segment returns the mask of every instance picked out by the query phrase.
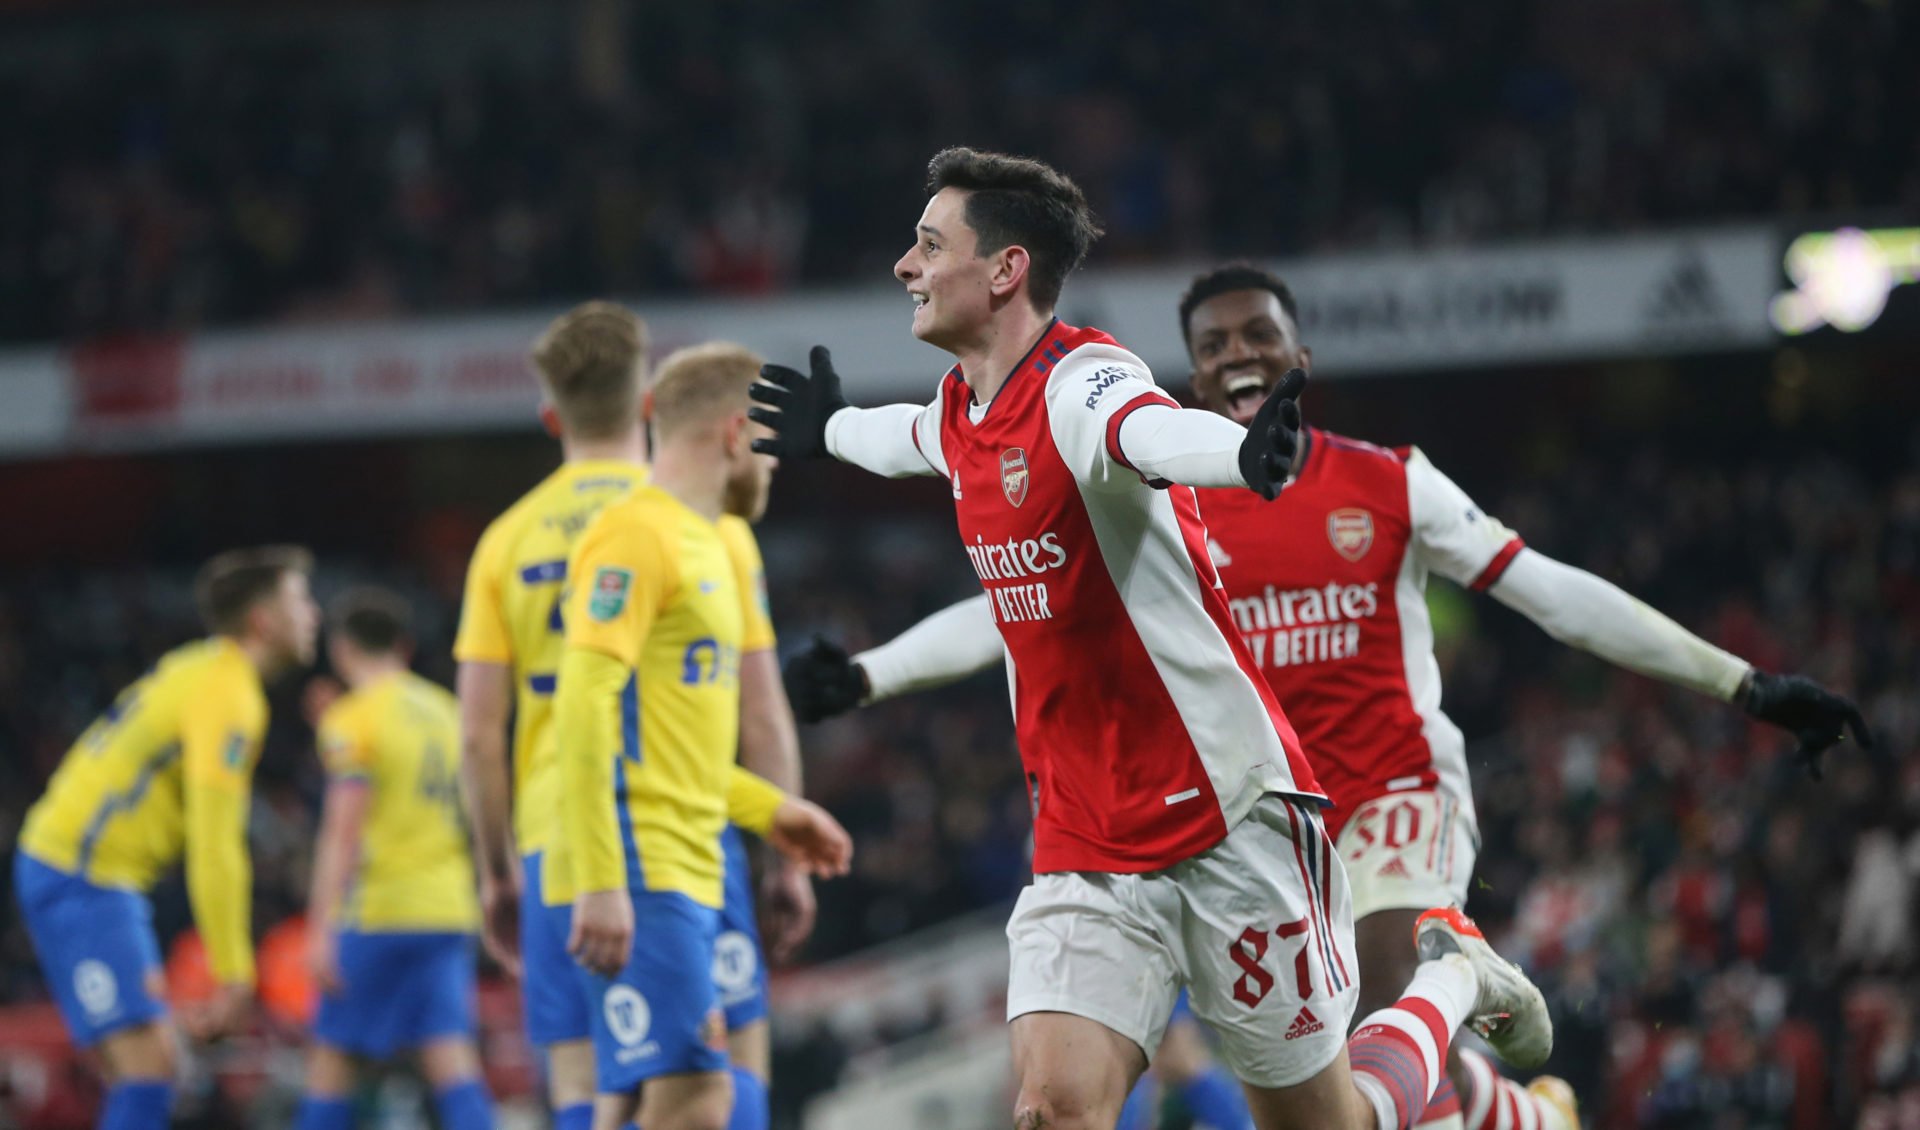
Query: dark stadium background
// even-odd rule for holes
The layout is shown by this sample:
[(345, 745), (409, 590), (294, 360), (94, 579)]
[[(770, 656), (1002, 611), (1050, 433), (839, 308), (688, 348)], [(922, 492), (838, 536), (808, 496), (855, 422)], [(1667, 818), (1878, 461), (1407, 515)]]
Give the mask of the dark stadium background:
[[(1605, 238), (1740, 221), (1775, 234), (1920, 225), (1920, 17), (1900, 0), (1425, 4), (728, 2), (113, 4), (42, 0), (0, 12), (0, 340), (33, 351), (250, 327), (378, 325), (423, 314), (542, 310), (607, 292), (634, 303), (882, 285), (920, 199), (919, 170), (936, 147), (959, 141), (1032, 151), (1084, 181), (1110, 230), (1090, 269), (1388, 251), (1447, 257), (1559, 235)], [(1413, 443), (1538, 549), (1611, 579), (1701, 634), (1765, 666), (1803, 671), (1857, 697), (1882, 740), (1870, 756), (1845, 745), (1814, 784), (1787, 757), (1787, 740), (1730, 710), (1572, 654), (1492, 602), (1434, 586), (1447, 710), (1468, 734), (1484, 838), (1472, 911), (1549, 991), (1560, 1036), (1554, 1060), (1598, 1128), (1920, 1127), (1914, 886), (1920, 858), (1920, 286), (1904, 286), (1864, 332), (1825, 330), (1736, 349), (1321, 373), (1305, 404), (1315, 423), (1380, 443)], [(199, 560), (231, 545), (293, 539), (318, 551), (322, 595), (361, 578), (398, 585), (418, 603), (422, 671), (450, 682), (449, 640), (466, 558), (482, 525), (554, 464), (556, 450), (528, 424), (434, 433), (0, 452), (0, 886), (20, 819), (73, 736), (117, 689), (194, 630), (184, 586)], [(856, 833), (856, 874), (820, 888), (820, 925), (800, 964), (814, 967), (1008, 900), (1025, 881), (1025, 804), (1000, 680), (988, 677), (805, 732), (810, 790)], [(762, 535), (783, 649), (823, 632), (857, 645), (878, 641), (972, 589), (940, 483), (886, 483), (837, 466), (783, 469)], [(0, 902), (0, 1128), (84, 1124), (93, 1085), (50, 1047), (58, 1036), (9, 890)], [(299, 909), (320, 783), (297, 680), (279, 686), (253, 823), (260, 928)], [(776, 1014), (776, 1109), (782, 1124), (890, 1047), (945, 1024), (938, 1001), (853, 1035)], [(283, 1117), (292, 1032), (269, 1023), (213, 1063), (182, 1119), (227, 1126)], [(530, 1082), (508, 1024), (489, 1043), (502, 1090)], [(175, 888), (158, 899), (165, 931), (186, 919)]]

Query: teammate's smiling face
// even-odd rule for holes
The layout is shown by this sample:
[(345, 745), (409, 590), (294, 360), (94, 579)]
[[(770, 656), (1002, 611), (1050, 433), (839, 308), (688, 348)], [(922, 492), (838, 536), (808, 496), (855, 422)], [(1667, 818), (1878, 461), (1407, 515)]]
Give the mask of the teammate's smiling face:
[(1299, 331), (1275, 294), (1262, 288), (1225, 291), (1196, 305), (1187, 324), (1194, 395), (1203, 406), (1227, 416), (1244, 425), (1250, 421), (1269, 391), (1291, 367), (1311, 370), (1311, 351), (1300, 343)]
[(916, 243), (896, 264), (894, 272), (914, 302), (913, 333), (921, 340), (950, 350), (975, 334), (991, 318), (994, 307), (993, 273), (997, 256), (979, 256), (977, 236), (965, 220), (966, 191), (950, 187), (942, 189), (930, 199), (916, 229)]

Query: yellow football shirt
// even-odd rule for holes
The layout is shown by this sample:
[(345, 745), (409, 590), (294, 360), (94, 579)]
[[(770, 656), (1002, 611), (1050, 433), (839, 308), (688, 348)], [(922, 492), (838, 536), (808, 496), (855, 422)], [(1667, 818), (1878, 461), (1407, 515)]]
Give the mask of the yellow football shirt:
[(566, 901), (574, 891), (617, 889), (678, 891), (707, 906), (721, 906), (723, 863), (718, 840), (743, 771), (736, 770), (740, 661), (747, 620), (740, 592), (741, 569), (720, 528), (657, 487), (645, 487), (603, 511), (582, 538), (568, 567), (573, 583), (564, 609), (568, 647), (555, 732), (562, 775), (559, 834), (550, 842), (546, 872), (549, 902)]
[(511, 666), (517, 695), (512, 753), (516, 844), (523, 855), (543, 850), (551, 826), (557, 775), (540, 751), (552, 748), (547, 739), (557, 675), (564, 646), (561, 603), (569, 554), (578, 536), (603, 506), (624, 496), (648, 478), (643, 465), (614, 461), (581, 461), (563, 465), (490, 524), (480, 540), (470, 564), (454, 653), (458, 661), (496, 663)]
[(224, 983), (251, 983), (255, 974), (251, 936), (251, 869), (247, 838), (251, 782), (268, 719), (268, 707), (258, 670), (233, 640), (218, 636), (179, 647), (162, 658), (154, 670), (124, 690), (109, 709), (81, 734), (25, 820), (19, 849), (44, 864), (102, 886), (145, 891), (184, 854), (190, 901), (214, 977)]
[(398, 672), (357, 689), (337, 700), (321, 720), (318, 739), (330, 780), (359, 780), (371, 791), (353, 879), (335, 926), (363, 932), (465, 932), (478, 928), (478, 911), (475, 884), (460, 804), (457, 704), (450, 692), (410, 672)]
[[(523, 856), (547, 848), (558, 816), (558, 776), (550, 730), (557, 674), (565, 644), (562, 601), (571, 546), (601, 508), (649, 480), (646, 466), (612, 461), (584, 461), (563, 465), (496, 520), (484, 532), (470, 565), (454, 654), (457, 660), (511, 665), (517, 694), (513, 748), (516, 844)], [(743, 652), (774, 648), (777, 642), (768, 611), (762, 558), (748, 522), (725, 515), (716, 525), (731, 555), (743, 602)]]

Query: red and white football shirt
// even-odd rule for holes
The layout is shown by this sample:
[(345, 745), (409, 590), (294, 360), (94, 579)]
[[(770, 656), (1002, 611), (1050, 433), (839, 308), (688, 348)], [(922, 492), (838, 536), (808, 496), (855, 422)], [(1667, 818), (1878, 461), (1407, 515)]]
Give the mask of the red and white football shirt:
[(943, 379), (934, 401), (913, 420), (913, 440), (930, 466), (952, 484), (961, 539), (988, 595), (1007, 651), (1017, 736), (1034, 806), (1034, 871), (1142, 872), (1168, 867), (1215, 845), (1268, 792), (1323, 796), (1296, 737), (1238, 632), (1211, 561), (1193, 489), (1151, 490), (1123, 460), (1116, 441), (1121, 421), (1135, 409), (1177, 410), (1142, 362), (1103, 333), (1054, 322), (989, 405), (976, 406), (957, 366)]
[(1244, 490), (1200, 490), (1201, 507), (1235, 623), (1261, 672), (1296, 728), (1320, 781), (1336, 806), (1326, 814), (1329, 832), (1337, 837), (1346, 819), (1368, 800), (1403, 789), (1440, 788), (1456, 798), (1470, 820), (1474, 810), (1461, 732), (1440, 710), (1441, 688), (1424, 588), (1431, 571), (1480, 591), (1496, 582), (1524, 545), (1517, 535), (1483, 511), (1416, 448), (1390, 450), (1311, 428), (1310, 448), (1296, 480), (1270, 503)]

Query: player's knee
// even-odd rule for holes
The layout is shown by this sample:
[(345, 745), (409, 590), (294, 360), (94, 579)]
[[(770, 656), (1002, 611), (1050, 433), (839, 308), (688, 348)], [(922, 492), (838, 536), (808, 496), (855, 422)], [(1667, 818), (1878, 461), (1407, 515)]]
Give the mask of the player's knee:
[[(728, 1130), (731, 1117), (730, 1091), (727, 1098), (719, 1100), (703, 1100), (678, 1112), (668, 1120), (668, 1130)], [(648, 1130), (651, 1130), (652, 1123), (648, 1122)]]
[(1376, 1011), (1393, 1006), (1398, 1001), (1419, 968), (1419, 956), (1412, 943), (1412, 931), (1419, 912), (1393, 910), (1373, 913), (1359, 920), (1355, 927), (1356, 947), (1360, 961), (1360, 984), (1355, 1022)]
[(112, 1033), (101, 1044), (101, 1056), (105, 1074), (110, 1081), (144, 1080), (170, 1082), (175, 1078), (178, 1068), (177, 1041), (170, 1026), (156, 1022)]
[(1091, 1093), (1071, 1087), (1028, 1085), (1023, 1087), (1015, 1106), (1013, 1124), (1015, 1130), (1087, 1130), (1094, 1127), (1104, 1128), (1112, 1125), (1118, 1108), (1104, 1112), (1106, 1116), (1102, 1121), (1099, 1101)]
[(1212, 1065), (1212, 1057), (1196, 1024), (1189, 1020), (1181, 1020), (1169, 1025), (1156, 1054), (1152, 1067), (1158, 1078), (1170, 1086), (1178, 1087), (1205, 1073)]
[(548, 1052), (548, 1067), (549, 1097), (555, 1109), (594, 1102), (597, 1090), (594, 1050), (590, 1040), (560, 1042), (550, 1046)]
[(306, 1094), (317, 1097), (343, 1097), (351, 1093), (354, 1082), (354, 1069), (352, 1061), (344, 1051), (325, 1044), (313, 1043), (308, 1048), (305, 1078)]

